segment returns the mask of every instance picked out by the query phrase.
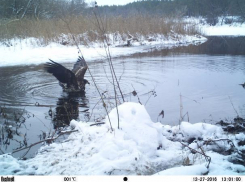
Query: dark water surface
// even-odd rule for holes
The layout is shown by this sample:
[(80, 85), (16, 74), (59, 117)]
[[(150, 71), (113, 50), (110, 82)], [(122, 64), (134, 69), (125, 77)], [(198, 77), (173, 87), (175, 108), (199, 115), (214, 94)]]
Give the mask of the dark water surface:
[[(180, 100), (182, 100), (182, 116), (191, 123), (202, 122), (214, 123), (222, 119), (232, 119), (238, 115), (244, 117), (245, 115), (245, 90), (240, 84), (245, 82), (245, 37), (210, 37), (207, 42), (198, 46), (186, 46), (163, 50), (153, 49), (148, 53), (141, 53), (113, 60), (115, 70), (120, 80), (120, 85), (126, 101), (139, 101), (144, 104), (153, 121), (165, 124), (175, 125), (179, 123), (180, 115)], [(51, 75), (44, 72), (41, 65), (38, 66), (26, 66), (4, 67), (0, 68), (0, 109), (1, 114), (0, 119), (0, 152), (9, 152), (25, 144), (29, 145), (40, 140), (46, 132), (46, 136), (55, 129), (70, 123), (68, 122), (72, 119), (94, 122), (95, 120), (103, 118), (105, 114), (97, 91), (87, 71), (86, 78), (90, 81), (91, 85), (87, 86), (85, 95), (74, 94), (70, 94), (63, 92), (56, 79)], [(113, 91), (108, 64), (101, 62), (88, 63), (93, 75), (100, 90), (104, 95), (109, 108), (114, 108)], [(34, 153), (41, 145), (32, 148), (27, 157), (34, 155)], [(68, 68), (72, 68), (74, 63), (62, 64)], [(21, 156), (26, 153), (24, 151), (15, 154), (15, 156)], [(157, 116), (164, 109), (164, 118)], [(137, 93), (138, 97), (134, 97), (132, 93), (135, 89)]]

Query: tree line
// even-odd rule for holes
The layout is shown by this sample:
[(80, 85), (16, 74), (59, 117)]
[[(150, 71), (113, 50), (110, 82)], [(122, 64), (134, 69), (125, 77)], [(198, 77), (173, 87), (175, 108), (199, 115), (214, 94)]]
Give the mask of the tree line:
[[(159, 16), (200, 16), (215, 20), (219, 16), (239, 16), (245, 22), (245, 0), (139, 0), (132, 3), (122, 6), (100, 6), (98, 3), (100, 11), (105, 15), (120, 16), (129, 16), (137, 14)], [(24, 17), (40, 19), (41, 18), (60, 18), (69, 15), (88, 15), (92, 13), (91, 8), (93, 8), (86, 3), (85, 0), (0, 0), (0, 18), (24, 18)]]
[(86, 7), (86, 3), (82, 0), (69, 0), (71, 1), (65, 0), (0, 0), (0, 19), (7, 18), (17, 18), (19, 19), (28, 17), (29, 18), (43, 19), (47, 19), (59, 17), (69, 15), (77, 15), (81, 13), (84, 9)]
[(107, 6), (101, 7), (103, 11), (112, 14), (125, 15), (132, 14), (138, 12), (145, 14), (158, 15), (173, 16), (177, 15), (186, 16), (201, 16), (205, 17), (210, 16), (240, 16), (244, 17), (245, 13), (245, 0), (172, 0), (174, 1), (166, 0), (142, 0), (131, 3), (124, 6)]

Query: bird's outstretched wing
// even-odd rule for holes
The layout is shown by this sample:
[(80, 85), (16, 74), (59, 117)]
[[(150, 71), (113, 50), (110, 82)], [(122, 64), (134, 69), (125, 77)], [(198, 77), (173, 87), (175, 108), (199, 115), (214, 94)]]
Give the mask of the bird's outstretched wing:
[(65, 83), (69, 86), (73, 84), (76, 86), (77, 84), (75, 74), (71, 71), (58, 63), (54, 62), (55, 61), (49, 60), (52, 62), (46, 62), (48, 63), (44, 64), (44, 69), (48, 72), (54, 75), (60, 82)]
[(84, 78), (84, 76), (88, 67), (84, 58), (79, 56), (79, 57), (76, 63), (75, 63), (73, 68), (72, 71), (75, 75), (78, 81), (79, 80), (83, 80)]
[(238, 84), (241, 85), (245, 90), (245, 82), (242, 84)]

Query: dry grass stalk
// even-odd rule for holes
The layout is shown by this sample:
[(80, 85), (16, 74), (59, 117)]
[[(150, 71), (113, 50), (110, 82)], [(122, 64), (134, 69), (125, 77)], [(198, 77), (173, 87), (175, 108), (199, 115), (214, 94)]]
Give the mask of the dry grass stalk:
[[(179, 34), (195, 34), (200, 33), (196, 26), (185, 23), (183, 21), (175, 19), (162, 17), (153, 17), (145, 15), (135, 15), (131, 17), (123, 17), (119, 16), (115, 17), (112, 16), (108, 17), (100, 17), (108, 33), (114, 33), (115, 39), (118, 35), (123, 35), (126, 40), (129, 33), (135, 37), (139, 35), (146, 36), (150, 34), (161, 34), (166, 35), (172, 31)], [(22, 39), (30, 37), (38, 38), (41, 45), (46, 45), (52, 42), (60, 42), (63, 35), (69, 35), (70, 31), (68, 30), (66, 25), (63, 20), (59, 19), (44, 19), (40, 20), (32, 19), (23, 19), (21, 20), (10, 20), (6, 21), (0, 20), (0, 40), (4, 41), (15, 38), (19, 38)], [(64, 17), (65, 21), (69, 23), (72, 33), (76, 38), (79, 44), (87, 44), (87, 42), (93, 42), (98, 41), (103, 39), (97, 32), (96, 22), (94, 22), (93, 17), (87, 16), (78, 16), (76, 17), (72, 16), (70, 17)], [(82, 34), (87, 34), (88, 40), (85, 40)]]

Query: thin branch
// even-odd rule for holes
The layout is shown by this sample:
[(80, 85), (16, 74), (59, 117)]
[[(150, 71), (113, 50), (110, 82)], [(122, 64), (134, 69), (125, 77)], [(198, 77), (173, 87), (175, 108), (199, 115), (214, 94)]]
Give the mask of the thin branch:
[(5, 154), (2, 150), (0, 147), (0, 152), (3, 154)]
[(145, 103), (145, 107), (146, 105), (150, 99), (153, 94), (156, 98), (156, 90), (155, 92), (156, 87), (151, 91), (147, 93), (151, 93), (146, 102)]
[(105, 34), (105, 29), (102, 22), (101, 17), (102, 16), (99, 16), (100, 20), (100, 22), (97, 15), (95, 11), (95, 10), (93, 11), (97, 21), (99, 29), (101, 30), (102, 34), (104, 47), (108, 60), (110, 68), (113, 84), (115, 99), (116, 108), (117, 112), (118, 126), (118, 130), (119, 128), (119, 114), (117, 102), (117, 93), (115, 85), (115, 80), (116, 80), (118, 88), (121, 94), (123, 100), (124, 102), (124, 98), (120, 88), (120, 86), (117, 79), (114, 68), (112, 62), (111, 57), (110, 50), (106, 35)]
[[(102, 96), (97, 85), (93, 76), (90, 70), (89, 66), (87, 66), (87, 68), (94, 84), (98, 93), (99, 93), (101, 99), (103, 103), (103, 107), (105, 108), (107, 114), (111, 129), (113, 132), (112, 124), (111, 126), (111, 121), (109, 115), (109, 113), (106, 107), (106, 105)], [(62, 20), (66, 23), (68, 30), (69, 30), (71, 34), (75, 44), (78, 50), (81, 55), (82, 59), (83, 57), (80, 47), (79, 49), (79, 47), (74, 35), (73, 35), (68, 22), (63, 19)]]
[(105, 124), (105, 122), (97, 122), (99, 123), (92, 124), (89, 126), (101, 125), (101, 124)]
[(229, 95), (229, 99), (233, 108), (239, 118), (239, 115), (233, 104), (232, 100), (231, 99)]
[(180, 142), (182, 145), (188, 148), (193, 152), (198, 153), (204, 156), (208, 162), (208, 165), (206, 166), (208, 169), (211, 161), (211, 157), (206, 155), (205, 153), (202, 152), (204, 151), (200, 152), (192, 148), (187, 145), (183, 144), (185, 143)]
[(24, 12), (23, 13), (21, 17), (21, 19), (24, 18), (25, 15), (32, 1), (33, 0), (29, 0), (29, 1), (26, 7)]
[(30, 150), (32, 148), (30, 147), (26, 152), (24, 155), (23, 154), (21, 158), (24, 158)]
[(30, 149), (30, 148), (41, 143), (45, 142), (50, 143), (58, 138), (63, 135), (68, 134), (79, 131), (77, 130), (73, 130), (69, 131), (61, 132), (62, 133), (57, 136), (53, 138), (49, 138), (38, 142), (34, 143), (29, 146), (16, 150), (11, 153), (12, 154), (13, 154), (26, 149), (29, 149), (28, 152)]
[(223, 141), (228, 141), (226, 142), (231, 143), (232, 147), (240, 154), (242, 155), (242, 154), (235, 146), (233, 142), (229, 139), (224, 139), (226, 138), (222, 139), (223, 138), (219, 139), (214, 139), (210, 140), (212, 139), (206, 140), (204, 140), (204, 144), (207, 144), (212, 142)]
[(99, 100), (94, 106), (92, 109), (91, 114), (88, 120), (88, 122), (89, 122), (93, 114), (93, 111), (94, 109), (98, 104), (101, 100), (100, 98)]
[(136, 91), (135, 90), (135, 89), (132, 84), (130, 85), (133, 87), (134, 91), (132, 92), (134, 96), (137, 96), (138, 100), (138, 101), (142, 106), (142, 104), (138, 95)]
[(117, 77), (115, 73), (115, 71), (114, 67), (112, 63), (110, 51), (110, 49), (108, 45), (109, 45), (107, 38), (105, 36), (105, 29), (102, 22), (101, 17), (99, 14), (100, 22), (97, 15), (94, 9), (93, 12), (96, 18), (96, 22), (97, 20), (99, 30), (102, 32), (102, 36), (104, 41), (103, 40), (105, 51), (106, 49), (106, 52), (109, 64), (111, 66), (113, 75), (114, 75), (117, 85), (118, 88), (122, 97), (123, 101), (124, 102), (125, 102), (124, 97), (121, 90)]

